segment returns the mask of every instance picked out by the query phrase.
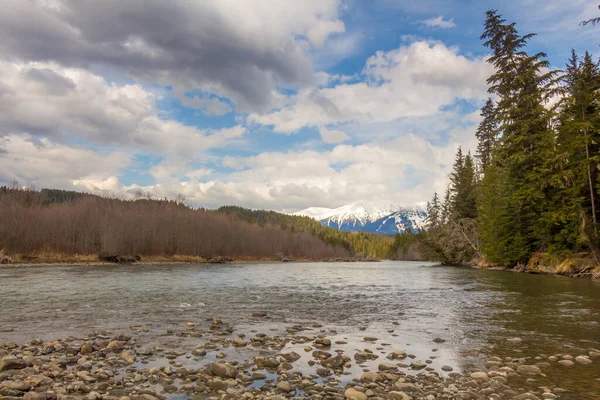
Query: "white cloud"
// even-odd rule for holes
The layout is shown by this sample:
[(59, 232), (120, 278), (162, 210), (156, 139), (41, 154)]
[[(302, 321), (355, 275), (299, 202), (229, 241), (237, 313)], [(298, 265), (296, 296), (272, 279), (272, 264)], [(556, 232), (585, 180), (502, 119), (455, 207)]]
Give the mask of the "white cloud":
[(33, 185), (37, 187), (72, 189), (79, 179), (96, 180), (111, 179), (117, 183), (116, 175), (124, 168), (132, 164), (131, 155), (121, 151), (102, 151), (94, 150), (80, 146), (71, 146), (55, 143), (46, 138), (38, 139), (29, 135), (8, 135), (0, 138), (0, 182), (8, 182), (15, 179), (26, 185)]
[(482, 58), (469, 59), (459, 54), (457, 49), (446, 47), (443, 43), (419, 41), (388, 52), (378, 52), (367, 60), (363, 71), (366, 81), (352, 84), (340, 84), (334, 87), (303, 89), (296, 95), (291, 97), (289, 105), (267, 114), (250, 114), (247, 121), (267, 125), (272, 125), (275, 132), (290, 134), (306, 126), (318, 126), (353, 121), (368, 123), (392, 121), (400, 118), (430, 116), (439, 112), (442, 107), (451, 104), (457, 99), (480, 100), (488, 96), (486, 80), (493, 68)]
[(52, 138), (58, 141), (77, 138), (101, 145), (116, 145), (135, 151), (163, 153), (190, 160), (209, 148), (222, 147), (241, 138), (247, 129), (240, 126), (218, 130), (201, 130), (173, 120), (159, 118), (155, 103), (158, 96), (137, 84), (119, 85), (107, 82), (101, 77), (83, 69), (62, 67), (52, 63), (13, 63), (0, 60), (0, 137), (4, 134), (25, 133)]
[(420, 21), (419, 22), (429, 27), (435, 28), (446, 29), (455, 28), (456, 24), (454, 23), (454, 19), (444, 20), (444, 18), (441, 14), (440, 16), (434, 17)]
[[(334, 207), (349, 203), (359, 198), (380, 203), (411, 204), (422, 202), (430, 197), (435, 189), (442, 194), (448, 182), (447, 175), (451, 167), (457, 147), (461, 144), (465, 150), (474, 145), (473, 132), (477, 122), (472, 115), (468, 115), (460, 122), (473, 122), (468, 128), (447, 128), (451, 136), (447, 143), (435, 145), (424, 137), (408, 134), (394, 138), (356, 145), (338, 145), (330, 151), (320, 152), (312, 150), (280, 152), (267, 152), (248, 157), (224, 157), (222, 165), (235, 171), (219, 178), (214, 177), (213, 171), (204, 169), (191, 174), (186, 182), (172, 178), (170, 171), (160, 183), (141, 188), (155, 197), (172, 197), (182, 193), (192, 205), (208, 207), (216, 207), (226, 204), (236, 204), (248, 207), (293, 211), (317, 204)], [(114, 186), (114, 181), (88, 179), (78, 183), (88, 190), (108, 190), (119, 193), (133, 193), (138, 186)]]
[(345, 133), (339, 130), (333, 129), (329, 129), (322, 127), (318, 130), (324, 143), (340, 143), (345, 141), (349, 139), (349, 136)]

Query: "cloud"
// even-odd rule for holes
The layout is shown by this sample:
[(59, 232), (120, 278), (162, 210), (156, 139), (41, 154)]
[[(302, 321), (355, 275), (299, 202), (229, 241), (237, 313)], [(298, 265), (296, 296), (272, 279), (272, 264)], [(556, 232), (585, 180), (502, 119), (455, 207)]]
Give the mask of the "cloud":
[[(194, 90), (230, 99), (239, 111), (258, 111), (267, 109), (271, 103), (272, 92), (279, 87), (302, 87), (315, 83), (312, 66), (305, 49), (322, 47), (332, 34), (344, 32), (345, 26), (338, 16), (340, 0), (308, 0), (291, 3), (275, 0), (228, 0), (224, 1), (152, 0), (104, 0), (101, 4), (91, 1), (65, 0), (6, 0), (0, 14), (0, 50), (5, 57), (25, 61), (54, 61), (67, 67), (84, 68), (98, 66), (127, 74), (140, 82), (170, 86), (183, 91)], [(205, 96), (200, 101), (186, 101), (188, 106), (196, 107), (220, 114), (228, 110)]]
[(45, 138), (38, 139), (30, 135), (16, 135), (12, 134), (0, 138), (0, 182), (6, 183), (15, 179), (23, 184), (43, 187), (73, 189), (75, 182), (80, 179), (89, 179), (94, 180), (111, 178), (116, 182), (121, 170), (131, 165), (131, 155), (121, 151), (106, 151), (94, 150), (80, 146), (69, 146), (53, 142), (49, 139)]
[(345, 133), (339, 130), (331, 129), (331, 130), (324, 127), (321, 127), (319, 130), (322, 140), (326, 143), (340, 143), (345, 141), (349, 139), (349, 136)]
[(272, 126), (275, 132), (290, 134), (306, 126), (319, 126), (354, 121), (365, 123), (372, 123), (392, 121), (400, 118), (430, 116), (435, 114), (458, 99), (473, 100), (481, 100), (487, 97), (487, 88), (486, 79), (491, 73), (492, 68), (483, 57), (470, 59), (458, 53), (458, 49), (446, 47), (443, 43), (419, 41), (388, 52), (378, 51), (367, 60), (362, 72), (365, 82), (341, 84), (334, 87), (314, 88), (303, 89), (289, 99), (289, 105), (266, 114), (252, 113), (248, 118), (249, 122)]
[(456, 24), (454, 23), (454, 19), (444, 20), (444, 18), (441, 14), (440, 16), (427, 19), (420, 21), (419, 22), (426, 26), (434, 28), (446, 29), (455, 28)]
[[(222, 165), (234, 171), (216, 178), (212, 170), (202, 169), (188, 176), (188, 180), (171, 179), (171, 174), (157, 184), (141, 187), (143, 191), (157, 197), (174, 197), (178, 194), (184, 195), (189, 203), (197, 206), (216, 207), (226, 204), (234, 204), (255, 208), (295, 211), (310, 206), (339, 206), (360, 199), (381, 203), (410, 205), (430, 198), (434, 189), (443, 194), (448, 182), (447, 175), (451, 167), (458, 144), (466, 150), (473, 145), (473, 132), (478, 122), (475, 113), (458, 119), (467, 124), (464, 129), (447, 125), (439, 128), (450, 133), (450, 139), (444, 143), (436, 144), (421, 136), (413, 134), (404, 134), (394, 138), (353, 145), (339, 144), (329, 151), (321, 152), (313, 150), (276, 152), (272, 151), (246, 157), (224, 157)], [(77, 181), (78, 186), (87, 190), (133, 194), (140, 187), (136, 185), (126, 186), (109, 179), (91, 179)]]
[(58, 141), (72, 141), (76, 139), (100, 145), (119, 146), (134, 151), (164, 153), (185, 159), (193, 159), (207, 149), (224, 146), (241, 138), (247, 129), (239, 125), (219, 130), (201, 130), (174, 120), (160, 118), (155, 103), (159, 95), (146, 90), (140, 84), (129, 84), (119, 85), (107, 82), (101, 77), (83, 69), (62, 67), (52, 63), (13, 63), (0, 60), (0, 137), (7, 134), (25, 133)]

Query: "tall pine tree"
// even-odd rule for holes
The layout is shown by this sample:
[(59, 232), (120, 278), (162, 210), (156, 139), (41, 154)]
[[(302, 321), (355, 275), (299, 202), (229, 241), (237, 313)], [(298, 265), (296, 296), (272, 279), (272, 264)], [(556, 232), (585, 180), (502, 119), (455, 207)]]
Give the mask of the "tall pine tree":
[(476, 157), (478, 158), (481, 171), (483, 173), (492, 160), (492, 151), (495, 145), (496, 137), (498, 133), (494, 101), (489, 97), (481, 111), (482, 120), (476, 132), (476, 136), (478, 140), (477, 153)]
[(560, 166), (555, 183), (561, 191), (560, 199), (553, 214), (556, 225), (560, 226), (560, 231), (556, 234), (555, 246), (573, 251), (588, 249), (600, 260), (600, 246), (598, 242), (599, 184), (600, 175), (598, 169), (600, 161), (600, 68), (587, 51), (581, 61), (573, 50), (567, 65), (565, 77), (565, 95), (561, 103), (560, 122), (557, 141)]
[(497, 95), (496, 120), (500, 131), (499, 140), (493, 152), (505, 187), (501, 192), (507, 199), (508, 208), (513, 210), (511, 220), (507, 221), (513, 232), (512, 239), (507, 247), (507, 254), (511, 254), (518, 262), (526, 262), (534, 250), (538, 249), (541, 245), (539, 238), (544, 235), (545, 225), (539, 223), (538, 216), (545, 212), (551, 165), (554, 152), (554, 136), (550, 126), (551, 114), (545, 107), (547, 101), (553, 93), (556, 71), (547, 71), (549, 64), (544, 53), (528, 55), (524, 48), (534, 34), (520, 36), (514, 23), (508, 23), (493, 9), (487, 12), (484, 32), (482, 38), (492, 51), (489, 61), (495, 68), (495, 72), (488, 80), (490, 93)]

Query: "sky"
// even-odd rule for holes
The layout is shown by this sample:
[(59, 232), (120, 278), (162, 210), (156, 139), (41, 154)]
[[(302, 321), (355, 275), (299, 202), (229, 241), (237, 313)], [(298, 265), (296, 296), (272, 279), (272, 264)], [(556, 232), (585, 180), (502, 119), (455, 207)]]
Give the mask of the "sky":
[(488, 96), (486, 80), (493, 70), (486, 60), (489, 53), (480, 40), (486, 9), (496, 9), (509, 21), (515, 21), (520, 33), (537, 33), (526, 50), (546, 53), (553, 68), (562, 69), (572, 49), (600, 54), (600, 27), (579, 27), (579, 21), (600, 15), (597, 1), (531, 0), (516, 1), (478, 0), (301, 0), (0, 0), (0, 186), (17, 180), (21, 185), (38, 188), (59, 188), (129, 198), (140, 192), (156, 198), (183, 196), (191, 206), (213, 208), (228, 204), (290, 212), (313, 206), (335, 208), (358, 200), (409, 206), (429, 200), (434, 191), (442, 193), (458, 146), (469, 152), (476, 147), (474, 133), (480, 120), (479, 109)]

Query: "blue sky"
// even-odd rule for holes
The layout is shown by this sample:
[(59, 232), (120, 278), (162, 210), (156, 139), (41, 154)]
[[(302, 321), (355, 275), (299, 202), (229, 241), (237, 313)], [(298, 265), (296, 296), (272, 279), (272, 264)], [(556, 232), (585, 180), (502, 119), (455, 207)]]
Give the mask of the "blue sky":
[(492, 70), (486, 61), (487, 53), (479, 38), (486, 9), (495, 7), (509, 21), (515, 21), (521, 33), (537, 32), (527, 51), (545, 51), (554, 69), (563, 67), (571, 49), (599, 54), (600, 28), (578, 26), (580, 21), (600, 14), (595, 1), (489, 1), (307, 0), (302, 2), (278, 0), (171, 1), (147, 0), (88, 2), (69, 0), (6, 1), (0, 22), (0, 185), (15, 180), (27, 186), (73, 189), (128, 198), (140, 193), (163, 198), (183, 194), (191, 205), (209, 207), (231, 204), (292, 212), (309, 206), (336, 207), (358, 200), (407, 205), (427, 201), (434, 191), (444, 192), (448, 170), (458, 146), (473, 150), (480, 106), (487, 96), (485, 80)]

